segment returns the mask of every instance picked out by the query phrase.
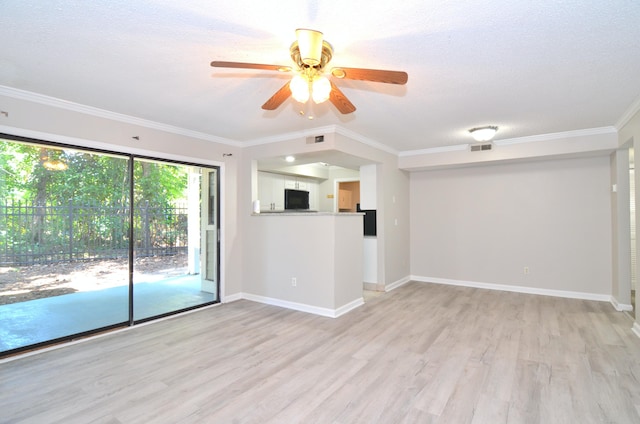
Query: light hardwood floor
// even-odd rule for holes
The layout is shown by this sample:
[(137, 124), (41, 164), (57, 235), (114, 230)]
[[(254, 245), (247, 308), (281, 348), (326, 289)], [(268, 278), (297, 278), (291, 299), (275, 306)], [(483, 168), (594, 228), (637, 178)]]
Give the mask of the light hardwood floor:
[(0, 423), (468, 423), (640, 423), (640, 340), (631, 332), (632, 320), (606, 303), (418, 283), (410, 283), (391, 292), (370, 299), (368, 303), (340, 318), (332, 319), (245, 301), (234, 302), (0, 364)]

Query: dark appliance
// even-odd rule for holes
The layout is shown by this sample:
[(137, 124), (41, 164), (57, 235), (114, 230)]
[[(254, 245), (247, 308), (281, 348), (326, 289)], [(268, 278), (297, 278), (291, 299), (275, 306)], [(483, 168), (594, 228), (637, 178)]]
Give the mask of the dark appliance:
[(364, 213), (363, 222), (364, 220), (364, 236), (376, 236), (377, 234), (376, 214), (376, 210), (363, 210), (360, 208), (360, 204), (357, 204), (357, 212)]
[(307, 191), (291, 189), (285, 189), (285, 210), (309, 210), (309, 192)]

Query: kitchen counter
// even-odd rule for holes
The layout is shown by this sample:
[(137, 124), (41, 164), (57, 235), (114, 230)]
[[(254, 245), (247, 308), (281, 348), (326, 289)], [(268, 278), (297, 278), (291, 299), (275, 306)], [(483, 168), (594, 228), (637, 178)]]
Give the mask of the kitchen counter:
[(245, 229), (252, 239), (248, 246), (245, 258), (247, 265), (244, 271), (244, 298), (330, 317), (337, 317), (363, 304), (363, 213), (355, 213), (271, 211), (267, 213), (253, 214)]
[(300, 211), (278, 210), (276, 211), (268, 210), (266, 211), (262, 211), (259, 213), (252, 213), (252, 216), (274, 216), (272, 215), (281, 216), (355, 216), (364, 215), (364, 213), (358, 212), (338, 212), (340, 213), (332, 212), (306, 211)]

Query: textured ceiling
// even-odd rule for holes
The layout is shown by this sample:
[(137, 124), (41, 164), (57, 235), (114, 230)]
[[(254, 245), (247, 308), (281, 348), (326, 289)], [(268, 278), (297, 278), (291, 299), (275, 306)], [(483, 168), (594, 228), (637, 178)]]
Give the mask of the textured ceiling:
[[(469, 143), (467, 128), (491, 124), (501, 126), (496, 140), (614, 125), (640, 96), (640, 2), (633, 0), (498, 1), (474, 0), (444, 1), (429, 0), (391, 1), (284, 0), (274, 1), (238, 0), (232, 1), (174, 0), (9, 1), (0, 2), (0, 85), (20, 89), (244, 143), (317, 127), (336, 125), (401, 151)], [(313, 122), (299, 116), (296, 103), (290, 99), (275, 111), (264, 111), (259, 107), (287, 81), (287, 75), (264, 71), (210, 68), (211, 60), (220, 60), (291, 65), (288, 51), (298, 26), (321, 30), (334, 48), (333, 66), (404, 70), (410, 75), (407, 86), (340, 80), (336, 83), (358, 109), (351, 115), (342, 115), (328, 102), (316, 107)]]

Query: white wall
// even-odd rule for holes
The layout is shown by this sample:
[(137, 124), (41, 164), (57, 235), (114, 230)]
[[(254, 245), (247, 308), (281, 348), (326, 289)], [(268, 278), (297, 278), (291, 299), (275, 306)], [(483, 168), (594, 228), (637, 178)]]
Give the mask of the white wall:
[[(244, 257), (248, 264), (244, 273), (245, 278), (243, 292), (245, 297), (302, 310), (312, 311), (331, 316), (336, 310), (362, 298), (362, 253), (362, 219), (361, 215), (262, 214), (246, 219), (246, 229), (251, 239), (245, 244)], [(292, 286), (292, 278), (296, 278), (296, 285)]]
[[(410, 273), (409, 264), (409, 178), (406, 172), (398, 169), (398, 160), (397, 155), (376, 148), (341, 134), (336, 134), (335, 144), (337, 149), (354, 156), (368, 159), (370, 163), (376, 165), (377, 233), (378, 255), (378, 267), (377, 272), (379, 288), (389, 289), (408, 281)], [(398, 225), (394, 224), (397, 217)]]
[(623, 148), (612, 153), (610, 158), (611, 178), (611, 184), (616, 186), (616, 190), (611, 192), (612, 230), (612, 302), (618, 310), (632, 310), (631, 303), (631, 242), (630, 173), (629, 148)]
[(387, 252), (384, 270), (384, 277), (387, 286), (403, 282), (408, 278), (407, 272), (410, 268), (410, 259), (409, 252), (411, 227), (410, 216), (410, 173), (396, 169), (395, 164), (382, 165), (383, 179), (379, 179), (379, 184), (383, 185), (383, 190), (378, 196), (378, 210), (382, 212), (377, 217), (379, 227), (382, 219), (383, 225), (385, 248)]
[[(432, 278), (455, 281), (533, 287), (540, 289), (604, 295), (611, 294), (612, 251), (609, 156), (480, 166), (457, 169), (417, 172), (410, 176), (411, 274), (426, 279)], [(524, 274), (524, 267), (529, 267), (529, 274)]]
[[(619, 142), (620, 146), (633, 146), (635, 152), (640, 152), (640, 112), (636, 112), (622, 127), (619, 132)], [(635, 180), (635, 203), (636, 207), (635, 212), (636, 234), (635, 233), (636, 249), (636, 255), (640, 252), (640, 237), (637, 236), (638, 223), (640, 223), (640, 208), (637, 206), (640, 205), (640, 172), (634, 172)], [(640, 337), (640, 313), (635, 314), (634, 332)], [(640, 260), (636, 257), (636, 275), (640, 277)], [(640, 305), (640, 296), (636, 296), (636, 299), (634, 307), (637, 312)], [(613, 258), (617, 263), (621, 258)], [(639, 161), (635, 158), (635, 164)]]

